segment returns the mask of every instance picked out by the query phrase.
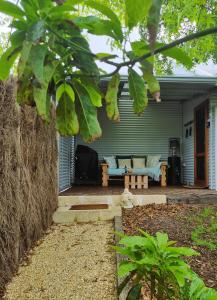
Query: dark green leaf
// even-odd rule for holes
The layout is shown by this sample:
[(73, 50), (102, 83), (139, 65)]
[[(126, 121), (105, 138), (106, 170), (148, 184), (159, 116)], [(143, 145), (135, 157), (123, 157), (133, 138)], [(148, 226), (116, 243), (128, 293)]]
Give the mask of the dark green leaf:
[(64, 93), (60, 99), (56, 110), (57, 117), (56, 118), (56, 125), (57, 129), (61, 135), (68, 136), (72, 136), (77, 134), (79, 130), (79, 125), (76, 112), (75, 109), (75, 105), (73, 101), (68, 95), (69, 94)]
[(134, 263), (129, 262), (127, 261), (123, 261), (125, 262), (121, 262), (118, 268), (118, 276), (123, 277), (127, 275), (132, 271), (136, 269), (137, 269), (137, 265)]
[(141, 291), (142, 285), (140, 284), (136, 284), (138, 285), (133, 286), (130, 290), (126, 299), (127, 300), (139, 300), (141, 295)]
[(27, 39), (30, 41), (35, 42), (39, 40), (44, 36), (45, 30), (45, 22), (42, 20), (39, 21), (32, 25), (27, 34)]
[(73, 84), (75, 92), (76, 92), (78, 109), (77, 113), (78, 113), (79, 117), (80, 133), (85, 141), (87, 142), (91, 142), (95, 140), (100, 137), (102, 133), (101, 130), (97, 117), (97, 112), (91, 101), (90, 97), (87, 91), (78, 81), (74, 81)]
[(117, 95), (118, 97), (118, 91), (120, 80), (120, 75), (117, 73), (116, 73), (109, 82), (107, 92), (105, 97), (106, 105), (106, 110), (108, 118), (115, 121), (119, 121), (119, 119), (118, 100)]
[(123, 36), (121, 24), (119, 19), (117, 16), (109, 7), (102, 4), (98, 2), (89, 0), (90, 1), (86, 1), (85, 4), (92, 8), (97, 10), (103, 14), (104, 15), (108, 17), (112, 22), (114, 31), (117, 38), (118, 39), (121, 41), (123, 40)]
[(18, 19), (22, 19), (25, 14), (18, 6), (8, 1), (6, 1), (0, 0), (0, 12), (1, 12), (7, 15)]
[(135, 113), (140, 114), (143, 112), (148, 103), (147, 90), (145, 86), (145, 83), (142, 77), (138, 74), (134, 70), (130, 68), (129, 71), (129, 87), (130, 95), (132, 98), (134, 102), (133, 104), (134, 110)]
[(75, 51), (73, 54), (74, 60), (74, 64), (87, 75), (99, 75), (98, 67), (97, 66), (95, 62), (94, 57), (90, 51), (90, 49), (86, 39), (81, 36), (79, 37), (74, 37), (70, 40), (74, 43), (71, 46), (71, 48)]
[(59, 62), (55, 62), (51, 63), (51, 61), (48, 65), (44, 66), (44, 79), (43, 83), (39, 86), (38, 85), (34, 86), (33, 91), (34, 89), (34, 100), (36, 104), (37, 108), (39, 114), (44, 120), (49, 121), (50, 117), (50, 98), (47, 94), (48, 88), (48, 86), (52, 78), (58, 63)]
[(107, 20), (103, 20), (98, 17), (94, 16), (89, 16), (85, 17), (78, 17), (73, 19), (73, 21), (79, 28), (83, 29), (87, 29), (89, 33), (91, 33), (97, 35), (106, 35), (116, 39), (116, 35), (114, 31), (113, 24), (111, 21)]
[(32, 21), (36, 21), (38, 18), (37, 14), (38, 8), (36, 4), (36, 3), (33, 2), (35, 1), (27, 0), (20, 0), (20, 2), (22, 6), (24, 11), (25, 11), (25, 15), (28, 17), (26, 18)]
[(135, 26), (139, 24), (141, 22), (146, 18), (152, 3), (152, 0), (148, 0), (144, 1), (145, 0), (125, 0), (126, 8), (126, 25), (131, 29)]
[(10, 75), (10, 71), (14, 63), (20, 52), (20, 48), (17, 48), (11, 47), (7, 49), (0, 58), (0, 80), (4, 80), (8, 79), (9, 75)]
[(22, 45), (24, 40), (25, 40), (25, 36), (26, 32), (22, 30), (16, 30), (16, 31), (12, 33), (10, 38), (11, 44), (14, 47), (18, 47)]
[(47, 52), (47, 48), (45, 45), (41, 45), (39, 44), (32, 47), (30, 55), (31, 57), (31, 66), (34, 74), (38, 81), (42, 84), (44, 81), (44, 65), (45, 57)]

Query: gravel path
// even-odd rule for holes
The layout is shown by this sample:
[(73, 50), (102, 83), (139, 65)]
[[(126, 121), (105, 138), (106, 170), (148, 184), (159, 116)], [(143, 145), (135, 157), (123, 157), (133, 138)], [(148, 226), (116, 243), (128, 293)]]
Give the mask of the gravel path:
[(113, 300), (117, 299), (116, 292), (116, 277), (115, 254), (109, 245), (113, 244), (113, 222), (97, 222), (99, 223), (64, 225), (55, 225), (51, 230), (33, 251), (29, 258), (29, 261), (25, 263), (20, 268), (17, 275), (8, 286), (4, 299), (11, 300), (86, 300), (103, 300), (101, 299)]

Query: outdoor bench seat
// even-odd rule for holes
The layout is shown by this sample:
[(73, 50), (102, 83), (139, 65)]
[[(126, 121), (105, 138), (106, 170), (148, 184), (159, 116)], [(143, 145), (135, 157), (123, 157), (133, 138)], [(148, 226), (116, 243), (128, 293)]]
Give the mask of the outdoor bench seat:
[[(154, 167), (137, 168), (133, 168), (130, 170), (130, 174), (135, 175), (146, 175), (150, 178), (155, 181), (160, 181), (161, 186), (163, 187), (167, 186), (167, 181), (166, 177), (167, 171), (167, 162), (160, 162), (158, 166)], [(125, 168), (109, 168), (108, 164), (104, 163), (101, 164), (102, 170), (102, 186), (106, 188), (109, 184), (109, 180), (116, 176), (121, 177), (123, 177), (125, 173)]]

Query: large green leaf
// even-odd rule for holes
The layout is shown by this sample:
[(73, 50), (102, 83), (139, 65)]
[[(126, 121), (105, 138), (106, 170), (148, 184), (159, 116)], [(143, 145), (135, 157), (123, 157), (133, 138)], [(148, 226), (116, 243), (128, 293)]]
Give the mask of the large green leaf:
[(76, 102), (78, 106), (78, 111), (80, 129), (80, 133), (85, 141), (87, 142), (91, 142), (95, 140), (100, 137), (101, 137), (102, 132), (97, 118), (97, 111), (95, 107), (94, 107), (92, 103), (89, 95), (87, 91), (78, 81), (74, 81), (73, 84), (75, 92), (76, 92), (77, 100)]
[(126, 300), (139, 300), (141, 295), (141, 290), (142, 286), (141, 284), (137, 284), (133, 286), (130, 290), (127, 296)]
[(34, 21), (38, 20), (38, 16), (37, 11), (38, 13), (38, 7), (37, 3), (33, 2), (35, 1), (27, 0), (20, 0), (20, 3), (22, 7), (25, 12), (25, 14), (28, 20), (33, 21)]
[(137, 264), (126, 261), (122, 261), (124, 262), (121, 262), (118, 268), (118, 276), (122, 277), (127, 275), (132, 271), (137, 269)]
[(89, 82), (87, 83), (83, 83), (86, 81), (82, 80), (82, 83), (85, 89), (87, 90), (91, 100), (92, 104), (96, 107), (101, 107), (102, 105), (102, 97), (99, 91), (94, 85)]
[(119, 243), (124, 245), (128, 247), (137, 247), (135, 246), (142, 247), (147, 246), (149, 242), (148, 242), (147, 238), (140, 236), (126, 236), (122, 238), (119, 242)]
[(27, 62), (29, 58), (30, 53), (32, 46), (32, 42), (26, 41), (23, 42), (23, 47), (21, 53), (20, 59), (18, 65), (18, 74), (19, 78), (22, 76), (26, 66)]
[(63, 83), (57, 88), (56, 93), (56, 99), (58, 102), (64, 93), (68, 95), (68, 96), (74, 104), (75, 99), (75, 95), (73, 90), (71, 86), (71, 85), (66, 82)]
[[(192, 62), (191, 58), (187, 55), (183, 49), (176, 47), (174, 47), (172, 48), (161, 52), (161, 54), (167, 57), (170, 57), (174, 59), (178, 62), (182, 64), (188, 68), (192, 67)], [(150, 53), (150, 48), (148, 44), (146, 42), (142, 41), (136, 41), (131, 43), (132, 49), (133, 49), (133, 53), (138, 57), (148, 53), (149, 51)], [(162, 47), (166, 45), (163, 43), (157, 42), (156, 41), (155, 46), (156, 49)]]
[(0, 12), (1, 12), (7, 15), (18, 19), (22, 19), (25, 14), (22, 9), (21, 9), (16, 5), (8, 1), (0, 0)]
[(10, 37), (11, 45), (14, 47), (18, 47), (22, 45), (25, 39), (26, 32), (23, 30), (17, 30), (13, 32)]
[(144, 20), (147, 16), (152, 3), (152, 0), (125, 0), (126, 10), (126, 25), (131, 29), (135, 26), (137, 25)]
[[(191, 59), (181, 48), (175, 47), (172, 48), (161, 52), (162, 55), (173, 58), (174, 59), (178, 62), (182, 64), (188, 68), (190, 68), (194, 65), (193, 64)], [(162, 47), (166, 45), (163, 43), (156, 43), (157, 48)]]
[(129, 87), (130, 95), (132, 98), (134, 102), (133, 101), (134, 112), (137, 114), (141, 114), (144, 110), (148, 103), (147, 90), (145, 86), (145, 83), (143, 79), (137, 72), (130, 68), (129, 71)]
[(45, 45), (41, 45), (39, 44), (32, 47), (30, 55), (31, 57), (31, 66), (34, 74), (36, 78), (40, 83), (41, 84), (43, 84), (44, 80), (44, 65), (45, 57), (47, 52), (47, 48)]
[(10, 75), (10, 71), (13, 65), (19, 54), (21, 49), (19, 48), (18, 48), (11, 47), (7, 49), (0, 58), (0, 80), (4, 80), (8, 79), (9, 75)]
[(74, 51), (73, 55), (74, 59), (74, 64), (87, 75), (95, 75), (95, 76), (99, 75), (99, 71), (94, 59), (94, 57), (91, 52), (87, 41), (86, 40), (86, 39), (81, 36), (79, 37), (73, 37), (70, 41), (74, 43), (70, 45), (72, 46), (71, 47)]
[(49, 121), (50, 117), (50, 98), (47, 93), (48, 91), (48, 86), (52, 78), (56, 68), (58, 64), (58, 62), (55, 62), (51, 63), (50, 61), (50, 63), (44, 66), (44, 81), (40, 85), (36, 84), (33, 89), (34, 96), (34, 100), (36, 104), (37, 109), (39, 114), (44, 120)]
[(97, 35), (104, 35), (109, 36), (115, 39), (116, 39), (116, 35), (114, 29), (112, 21), (100, 19), (99, 17), (93, 16), (88, 16), (86, 17), (78, 17), (73, 19), (73, 21), (79, 28), (83, 29), (87, 29), (89, 33), (91, 33)]
[(45, 22), (44, 20), (40, 20), (38, 21), (32, 25), (27, 33), (27, 38), (29, 41), (36, 42), (40, 40), (43, 36), (45, 33)]
[(56, 111), (57, 116), (56, 119), (56, 125), (57, 129), (61, 135), (68, 136), (66, 135), (71, 136), (76, 135), (79, 131), (79, 125), (77, 115), (75, 109), (75, 104), (72, 99), (67, 95), (69, 94), (64, 93), (61, 97), (58, 103), (58, 105)]
[(161, 101), (160, 96), (160, 85), (157, 79), (153, 74), (153, 66), (150, 62), (146, 61), (145, 60), (142, 64), (141, 62), (141, 69), (143, 73), (143, 77), (146, 82), (147, 82), (148, 88), (150, 91), (150, 92), (157, 102), (159, 102)]
[(106, 110), (108, 118), (115, 121), (119, 121), (118, 99), (117, 97), (118, 95), (118, 91), (120, 80), (120, 75), (117, 73), (116, 73), (109, 82), (107, 92), (105, 97), (106, 105)]
[(121, 41), (123, 40), (123, 36), (121, 24), (119, 19), (115, 13), (107, 6), (95, 1), (94, 1), (89, 0), (85, 2), (85, 4), (92, 8), (97, 10), (102, 13), (102, 14), (106, 16), (112, 21), (114, 30), (117, 37)]

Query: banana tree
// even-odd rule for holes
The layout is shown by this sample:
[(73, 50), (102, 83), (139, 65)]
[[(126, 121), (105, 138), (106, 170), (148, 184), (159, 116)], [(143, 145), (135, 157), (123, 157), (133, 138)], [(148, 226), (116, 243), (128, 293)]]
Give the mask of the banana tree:
[[(51, 117), (50, 112), (51, 105), (56, 106), (56, 126), (61, 135), (75, 135), (80, 133), (86, 142), (90, 142), (100, 137), (102, 133), (97, 116), (97, 109), (105, 102), (108, 118), (114, 121), (119, 121), (117, 97), (120, 80), (119, 72), (124, 67), (128, 67), (130, 95), (134, 102), (134, 110), (136, 114), (141, 114), (148, 104), (148, 92), (150, 92), (156, 100), (160, 102), (160, 86), (154, 74), (154, 56), (160, 53), (166, 57), (170, 57), (190, 68), (193, 64), (188, 56), (179, 46), (188, 41), (217, 32), (216, 27), (191, 34), (168, 44), (164, 44), (157, 41), (161, 16), (162, 0), (125, 0), (124, 23), (109, 6), (96, 1), (88, 0), (84, 1), (80, 0), (53, 1), (49, 0), (20, 0), (17, 5), (8, 1), (0, 0), (0, 12), (12, 18), (10, 26), (12, 30), (8, 46), (0, 58), (0, 80), (6, 80), (10, 75), (12, 67), (17, 66), (17, 79), (18, 83), (17, 100), (19, 104), (35, 105), (39, 115), (48, 123)], [(114, 45), (123, 51), (123, 61), (117, 63), (116, 56), (111, 53), (93, 53), (90, 49), (86, 32), (93, 35), (106, 36), (113, 40)], [(139, 26), (145, 28), (146, 35), (137, 41), (130, 43), (131, 50), (127, 52), (125, 46), (133, 29)], [(111, 77), (107, 92), (104, 96), (100, 89), (100, 80), (105, 77)], [(112, 73), (107, 73), (98, 67), (98, 62), (103, 62), (114, 67)], [(82, 13), (81, 7), (86, 8), (89, 13)], [(138, 72), (136, 66), (142, 71)]]

